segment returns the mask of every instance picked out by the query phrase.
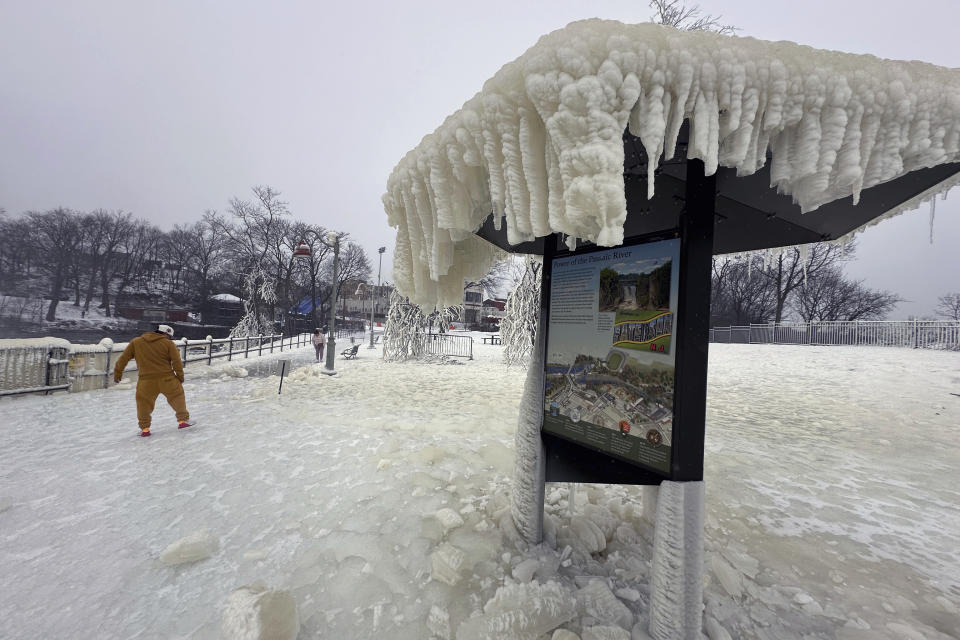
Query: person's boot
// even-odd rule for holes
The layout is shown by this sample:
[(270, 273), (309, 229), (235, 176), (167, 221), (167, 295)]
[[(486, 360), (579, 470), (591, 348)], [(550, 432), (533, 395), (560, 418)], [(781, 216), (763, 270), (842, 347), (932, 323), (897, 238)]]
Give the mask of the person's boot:
[(151, 434), (149, 427), (145, 429), (141, 429), (140, 436), (141, 437), (149, 437)]
[(193, 426), (193, 423), (186, 421), (180, 421), (178, 424), (178, 429), (183, 429), (188, 427)]

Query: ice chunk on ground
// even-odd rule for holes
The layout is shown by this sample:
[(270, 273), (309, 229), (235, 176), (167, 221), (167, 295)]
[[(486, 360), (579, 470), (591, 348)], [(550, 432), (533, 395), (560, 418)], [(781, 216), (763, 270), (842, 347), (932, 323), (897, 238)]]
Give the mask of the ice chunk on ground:
[(506, 638), (521, 640), (533, 640), (572, 619), (576, 614), (575, 599), (564, 587), (554, 581), (542, 585), (535, 583), (513, 584), (498, 588), (493, 598), (485, 604), (483, 614), (466, 620), (459, 626), (456, 636), (457, 640), (499, 640)]
[(609, 509), (603, 506), (592, 504), (586, 504), (583, 509), (583, 515), (597, 526), (603, 533), (606, 539), (611, 539), (620, 522)]
[(445, 640), (451, 640), (452, 637), (450, 625), (449, 612), (444, 608), (436, 605), (432, 605), (427, 618), (427, 628), (433, 635)]
[(602, 551), (606, 548), (606, 538), (601, 529), (591, 520), (583, 516), (574, 516), (570, 522), (570, 529), (579, 541), (584, 549), (589, 553), (596, 553)]
[(201, 530), (180, 539), (169, 545), (160, 555), (161, 562), (170, 566), (199, 561), (210, 556), (218, 549), (218, 539), (208, 530)]
[(565, 629), (556, 629), (550, 638), (550, 640), (581, 640), (580, 636), (573, 632), (569, 630)]
[(444, 535), (452, 529), (462, 526), (464, 522), (463, 518), (455, 511), (449, 508), (443, 508), (436, 512), (435, 517), (440, 524)]
[(639, 541), (639, 537), (635, 529), (630, 524), (623, 523), (618, 526), (614, 532), (613, 539), (625, 545), (634, 545)]
[(0, 513), (4, 512), (12, 507), (13, 503), (12, 499), (5, 497), (0, 497)]
[(533, 577), (540, 564), (538, 560), (530, 558), (523, 561), (513, 568), (512, 573), (514, 579), (520, 582), (529, 582)]
[(756, 579), (759, 569), (759, 561), (755, 558), (739, 550), (727, 548), (721, 552), (724, 558), (737, 570), (751, 579)]
[(603, 625), (599, 625), (583, 629), (582, 640), (631, 640), (631, 636), (630, 632), (617, 626)]
[(439, 581), (452, 586), (458, 583), (462, 577), (461, 572), (464, 567), (465, 555), (462, 551), (450, 544), (443, 544), (437, 548), (431, 556), (431, 565), (432, 569), (431, 574), (432, 579)]
[(892, 631), (898, 638), (902, 638), (904, 640), (927, 640), (927, 637), (921, 632), (916, 630), (909, 626), (904, 624), (891, 622), (886, 624), (886, 627)]
[(248, 584), (234, 591), (228, 596), (221, 619), (220, 636), (225, 640), (295, 640), (299, 632), (300, 625), (295, 598), (287, 591), (270, 589), (262, 583)]
[(704, 618), (704, 630), (709, 640), (732, 640), (731, 634), (714, 618), (712, 616), (706, 615)]
[(606, 624), (616, 625), (623, 628), (628, 629), (633, 626), (634, 618), (631, 612), (614, 594), (607, 585), (605, 581), (600, 579), (595, 579), (576, 593), (576, 600), (581, 611), (586, 615)]
[(725, 591), (731, 596), (735, 598), (740, 598), (743, 592), (742, 575), (738, 572), (718, 554), (712, 554), (710, 561), (710, 565), (715, 576)]
[(620, 588), (615, 591), (615, 594), (617, 597), (630, 602), (634, 602), (638, 601), (641, 597), (640, 592), (635, 589), (629, 588)]

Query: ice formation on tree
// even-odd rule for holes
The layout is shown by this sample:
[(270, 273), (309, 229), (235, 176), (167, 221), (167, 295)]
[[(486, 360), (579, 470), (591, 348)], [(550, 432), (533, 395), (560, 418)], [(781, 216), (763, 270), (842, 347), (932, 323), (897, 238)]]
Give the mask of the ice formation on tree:
[(418, 305), (413, 304), (395, 290), (391, 294), (384, 332), (385, 338), (383, 356), (385, 361), (401, 361), (409, 359), (421, 359), (428, 357), (427, 332), (428, 326), (447, 327), (452, 322), (459, 320), (462, 315), (462, 306), (458, 305), (440, 308), (426, 316)]
[(244, 275), (244, 286), (247, 294), (244, 303), (245, 313), (237, 325), (232, 328), (229, 335), (233, 337), (243, 337), (274, 334), (274, 328), (269, 316), (265, 311), (275, 303), (277, 299), (274, 283), (262, 270), (258, 269)]
[[(625, 216), (622, 133), (628, 125), (652, 160), (672, 158), (680, 128), (686, 119), (690, 126), (688, 157), (703, 159), (708, 175), (721, 166), (735, 168), (740, 176), (755, 173), (772, 155), (771, 186), (792, 197), (804, 212), (851, 194), (856, 203), (862, 190), (918, 169), (960, 160), (960, 71), (917, 62), (886, 61), (870, 56), (817, 50), (787, 42), (772, 42), (644, 24), (628, 25), (612, 21), (584, 20), (547, 35), (516, 60), (502, 67), (476, 95), (403, 157), (390, 176), (383, 200), (389, 223), (398, 229), (394, 266), (396, 285), (416, 303), (433, 307), (461, 300), (463, 279), (477, 279), (487, 272), (497, 250), (473, 234), (491, 214), (496, 228), (504, 224), (511, 244), (558, 232), (612, 247), (622, 241)], [(954, 177), (896, 210), (908, 210), (960, 180)], [(657, 160), (648, 165), (648, 191), (652, 196)]]
[(387, 361), (399, 361), (417, 357), (425, 351), (423, 345), (426, 321), (422, 311), (418, 306), (411, 303), (395, 289), (391, 294), (389, 307), (385, 324), (383, 358)]
[(500, 328), (501, 341), (504, 347), (504, 362), (508, 364), (526, 366), (531, 355), (535, 340), (540, 312), (540, 297), (542, 264), (536, 257), (528, 256), (525, 261), (524, 274), (508, 297), (505, 307), (505, 316), (501, 319)]

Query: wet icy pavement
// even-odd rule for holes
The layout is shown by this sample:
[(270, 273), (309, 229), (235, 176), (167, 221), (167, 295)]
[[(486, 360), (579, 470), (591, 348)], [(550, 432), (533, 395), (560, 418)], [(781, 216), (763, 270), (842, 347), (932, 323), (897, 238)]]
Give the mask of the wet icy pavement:
[[(498, 525), (508, 498), (513, 432), (523, 373), (498, 365), (499, 347), (477, 344), (475, 361), (459, 365), (385, 365), (364, 347), (357, 362), (337, 362), (340, 375), (332, 379), (300, 365), (277, 396), (277, 378), (240, 378), (243, 362), (188, 370), (187, 398), (199, 427), (177, 433), (169, 407), (158, 401), (152, 439), (137, 439), (131, 389), (29, 398), (0, 403), (6, 438), (0, 454), (0, 576), (0, 637), (215, 638), (223, 600), (236, 587), (258, 580), (293, 591), (303, 619), (300, 638), (421, 638), (452, 633), (510, 580), (555, 581), (580, 600), (565, 626), (580, 632), (594, 623), (644, 626), (650, 529), (639, 519), (637, 490), (597, 486), (578, 492), (577, 522), (571, 526), (565, 486), (548, 488), (549, 521), (557, 526), (557, 544), (521, 554), (505, 541)], [(740, 345), (712, 346), (707, 454), (707, 617), (736, 638), (947, 638), (960, 626), (957, 545), (960, 400), (948, 394), (960, 385), (960, 355), (906, 350), (788, 348)], [(168, 568), (157, 559), (167, 544), (205, 528), (219, 540), (214, 556), (193, 564)], [(586, 598), (586, 575), (606, 576), (610, 589)], [(591, 554), (588, 521), (607, 538), (603, 552)], [(311, 365), (312, 350), (294, 354), (295, 364)], [(602, 599), (613, 590), (622, 609)], [(573, 549), (566, 567), (560, 561), (566, 545)]]
[[(960, 631), (960, 537), (960, 397), (951, 394), (960, 393), (960, 354), (906, 349), (817, 347), (767, 350), (761, 345), (711, 345), (706, 464), (709, 538), (723, 548), (726, 543), (762, 559), (764, 566), (756, 581), (731, 586), (731, 590), (761, 589), (760, 585), (804, 583), (815, 602), (850, 608), (857, 615), (844, 623), (838, 638), (894, 638), (937, 637), (930, 632), (914, 636), (895, 625), (914, 620), (957, 638)], [(714, 556), (714, 579), (727, 568)]]

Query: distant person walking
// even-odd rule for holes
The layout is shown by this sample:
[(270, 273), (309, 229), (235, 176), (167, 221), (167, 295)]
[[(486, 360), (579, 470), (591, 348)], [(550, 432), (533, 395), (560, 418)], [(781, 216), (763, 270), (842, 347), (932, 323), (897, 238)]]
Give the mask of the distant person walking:
[(169, 325), (161, 324), (156, 331), (147, 332), (131, 340), (116, 363), (114, 373), (114, 382), (120, 382), (124, 369), (131, 358), (135, 359), (138, 367), (138, 381), (135, 395), (138, 421), (142, 437), (150, 437), (151, 416), (157, 396), (162, 393), (175, 411), (179, 430), (191, 426), (182, 383), (184, 379), (183, 365), (178, 350), (172, 341), (174, 330)]
[(316, 361), (320, 362), (323, 357), (324, 351), (324, 337), (321, 333), (321, 329), (315, 329), (314, 334), (312, 338), (312, 342), (315, 348), (316, 356)]

